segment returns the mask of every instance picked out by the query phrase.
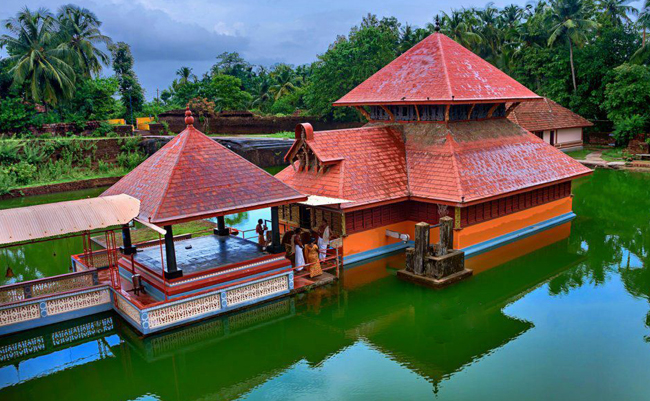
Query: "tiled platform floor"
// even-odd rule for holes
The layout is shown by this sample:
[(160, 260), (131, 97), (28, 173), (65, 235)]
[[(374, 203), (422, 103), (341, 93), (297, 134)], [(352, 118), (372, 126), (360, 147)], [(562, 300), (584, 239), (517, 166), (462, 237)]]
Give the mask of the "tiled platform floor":
[[(256, 243), (234, 236), (224, 236), (208, 235), (175, 242), (175, 249), (177, 265), (185, 275), (212, 269), (216, 267), (242, 262), (267, 255), (267, 253), (259, 249)], [(159, 245), (141, 250), (134, 256), (135, 261), (155, 271), (162, 272), (161, 251)], [(165, 251), (163, 243), (163, 256)]]

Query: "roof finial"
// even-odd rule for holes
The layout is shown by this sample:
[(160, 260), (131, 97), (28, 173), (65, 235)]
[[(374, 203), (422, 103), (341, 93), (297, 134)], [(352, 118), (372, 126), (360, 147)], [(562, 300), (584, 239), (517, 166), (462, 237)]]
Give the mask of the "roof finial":
[(186, 108), (185, 115), (185, 122), (188, 127), (191, 126), (193, 126), (194, 118), (192, 117), (192, 113), (189, 106), (189, 103), (188, 103)]
[(436, 15), (435, 20), (435, 29), (434, 27), (435, 32), (439, 32), (440, 30), (440, 22), (439, 17), (440, 16)]

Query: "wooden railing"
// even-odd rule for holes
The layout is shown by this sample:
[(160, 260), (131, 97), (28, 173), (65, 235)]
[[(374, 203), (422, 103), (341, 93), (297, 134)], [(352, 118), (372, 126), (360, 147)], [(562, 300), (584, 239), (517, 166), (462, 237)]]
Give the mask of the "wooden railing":
[(52, 277), (34, 280), (18, 283), (8, 285), (0, 286), (0, 305), (9, 303), (18, 302), (46, 295), (52, 295), (78, 289), (82, 289), (98, 285), (99, 281), (97, 269), (65, 274)]

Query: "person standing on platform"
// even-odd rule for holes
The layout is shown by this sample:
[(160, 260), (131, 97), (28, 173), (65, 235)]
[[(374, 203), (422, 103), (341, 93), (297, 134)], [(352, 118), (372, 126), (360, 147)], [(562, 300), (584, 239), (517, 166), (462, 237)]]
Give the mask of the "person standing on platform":
[(318, 242), (317, 242), (319, 253), (319, 259), (322, 260), (327, 257), (327, 248), (329, 244), (330, 236), (330, 229), (327, 220), (323, 219), (319, 227), (318, 236)]
[(258, 236), (258, 245), (263, 251), (266, 247), (265, 232), (267, 228), (262, 219), (259, 219), (255, 230)]
[[(319, 248), (314, 239), (312, 239), (309, 244), (305, 245), (305, 249), (306, 263), (308, 264), (309, 274), (310, 277), (314, 277), (318, 276), (322, 274), (322, 270), (319, 257)], [(320, 235), (318, 238), (320, 239)]]
[(292, 238), (293, 249), (295, 254), (294, 267), (297, 268), (296, 271), (302, 271), (304, 267), (305, 263), (304, 246), (300, 237), (301, 229), (297, 227), (294, 231), (294, 235)]
[(284, 233), (281, 241), (285, 248), (285, 258), (290, 261), (292, 267), (295, 267), (295, 254), (293, 246), (293, 236), (295, 235), (294, 231), (288, 231)]

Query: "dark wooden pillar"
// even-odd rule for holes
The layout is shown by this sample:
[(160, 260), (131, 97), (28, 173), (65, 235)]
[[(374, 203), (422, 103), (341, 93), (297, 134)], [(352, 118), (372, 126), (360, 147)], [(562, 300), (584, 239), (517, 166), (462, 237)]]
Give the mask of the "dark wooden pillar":
[(225, 216), (218, 216), (217, 219), (217, 228), (215, 234), (218, 235), (222, 236), (230, 234), (229, 229), (226, 227), (225, 222)]
[(413, 272), (418, 275), (422, 275), (424, 272), (424, 261), (429, 243), (430, 225), (424, 222), (420, 222), (415, 225), (415, 243), (413, 259)]
[(280, 253), (284, 250), (280, 242), (279, 219), (279, 210), (278, 206), (271, 207), (271, 221), (272, 241), (271, 245), (268, 249), (270, 253)]
[(130, 233), (130, 229), (128, 224), (122, 226), (122, 235), (123, 245), (120, 249), (120, 250), (124, 255), (128, 255), (135, 254), (136, 252), (136, 247), (133, 246)]
[(174, 238), (172, 227), (173, 226), (169, 225), (164, 227), (166, 232), (165, 237), (165, 251), (166, 261), (164, 274), (165, 278), (170, 279), (180, 277), (183, 275), (181, 269), (180, 271), (177, 267), (174, 242), (173, 238)]
[(453, 248), (453, 218), (446, 216), (441, 218), (440, 219), (440, 238), (441, 250), (443, 255), (452, 250)]

